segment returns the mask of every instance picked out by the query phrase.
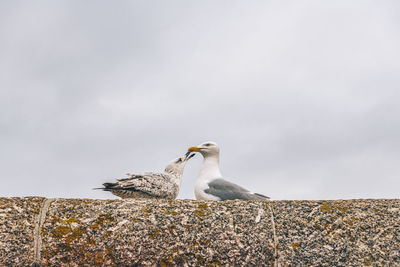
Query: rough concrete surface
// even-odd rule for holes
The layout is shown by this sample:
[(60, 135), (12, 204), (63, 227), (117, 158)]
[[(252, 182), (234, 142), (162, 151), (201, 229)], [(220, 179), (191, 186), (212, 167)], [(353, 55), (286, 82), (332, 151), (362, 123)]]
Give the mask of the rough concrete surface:
[(33, 197), (31, 198), (0, 198), (0, 265), (4, 266), (26, 266), (34, 262), (34, 232), (37, 216), (39, 213), (44, 198)]
[(297, 266), (400, 266), (400, 200), (347, 200), (325, 201), (274, 201), (276, 230), (278, 234), (281, 261), (284, 265)]
[(228, 265), (245, 266), (397, 266), (400, 261), (400, 200), (383, 200), (291, 201), (228, 201), (224, 202), (181, 200), (100, 200), (78, 199), (49, 199), (30, 197), (28, 198), (0, 198), (0, 265), (13, 266), (24, 266), (36, 263), (45, 266), (121, 266), (148, 265), (215, 266)]

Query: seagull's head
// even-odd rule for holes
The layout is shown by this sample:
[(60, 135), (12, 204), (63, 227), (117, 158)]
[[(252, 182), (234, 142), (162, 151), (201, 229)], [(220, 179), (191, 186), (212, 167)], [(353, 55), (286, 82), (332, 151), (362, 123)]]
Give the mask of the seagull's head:
[(196, 146), (191, 147), (188, 149), (188, 153), (191, 152), (197, 152), (201, 153), (204, 157), (211, 156), (217, 156), (218, 158), (220, 150), (218, 145), (214, 142), (208, 141)]
[(181, 157), (177, 158), (168, 163), (168, 164), (165, 169), (165, 172), (175, 174), (182, 175), (184, 170), (184, 168), (188, 160), (194, 156), (196, 155), (193, 153), (188, 153)]

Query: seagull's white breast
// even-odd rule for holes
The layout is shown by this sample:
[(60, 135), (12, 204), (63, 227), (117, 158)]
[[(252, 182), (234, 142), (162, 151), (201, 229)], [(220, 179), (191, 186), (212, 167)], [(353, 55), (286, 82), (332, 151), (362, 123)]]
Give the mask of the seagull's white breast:
[(220, 200), (220, 198), (216, 196), (206, 193), (205, 190), (209, 188), (208, 183), (218, 178), (221, 178), (222, 176), (219, 169), (219, 162), (218, 158), (210, 158), (206, 157), (201, 168), (199, 175), (196, 181), (195, 188), (195, 193), (196, 199), (201, 200)]

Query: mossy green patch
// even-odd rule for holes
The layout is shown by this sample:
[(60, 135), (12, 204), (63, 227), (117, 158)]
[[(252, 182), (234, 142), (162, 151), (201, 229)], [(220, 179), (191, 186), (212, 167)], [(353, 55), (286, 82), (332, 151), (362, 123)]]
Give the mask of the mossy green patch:
[(75, 228), (77, 229), (73, 229), (69, 235), (65, 237), (65, 241), (68, 243), (70, 243), (76, 240), (77, 241), (79, 241), (84, 233), (86, 232), (86, 229), (80, 228)]
[(301, 247), (300, 244), (293, 242), (291, 244), (292, 249), (295, 250), (300, 248)]
[(321, 205), (321, 211), (323, 211), (330, 212), (332, 209), (330, 205), (326, 203), (325, 203)]
[(151, 239), (155, 239), (156, 237), (160, 235), (161, 232), (157, 229), (154, 230), (149, 233), (149, 235)]
[(104, 261), (103, 253), (101, 252), (96, 252), (95, 255), (95, 262), (98, 263), (103, 263)]
[(199, 216), (205, 216), (206, 214), (207, 213), (203, 210), (195, 210), (194, 213), (195, 214)]
[(168, 256), (160, 260), (159, 264), (161, 265), (159, 266), (166, 267), (171, 267), (176, 265), (174, 264), (173, 263), (173, 259), (171, 255)]
[(200, 265), (204, 265), (205, 261), (205, 259), (203, 257), (199, 256), (197, 256), (196, 259), (198, 264)]
[(176, 230), (176, 226), (174, 225), (168, 227), (170, 233), (173, 234), (174, 234)]
[(153, 211), (152, 210), (152, 209), (148, 207), (142, 209), (142, 213), (148, 214)]
[(205, 203), (201, 203), (199, 204), (198, 205), (198, 209), (207, 209), (208, 207), (209, 206)]
[(208, 265), (210, 266), (212, 266), (215, 267), (213, 266), (217, 267), (222, 266), (221, 262), (219, 260), (215, 259)]
[(176, 215), (180, 214), (180, 213), (174, 210), (162, 209), (163, 212), (164, 210), (164, 214), (167, 215)]
[(110, 215), (112, 214), (103, 214), (99, 216), (98, 216), (94, 222), (90, 227), (95, 230), (98, 230), (104, 226), (113, 222), (114, 222), (114, 218)]
[(72, 230), (70, 226), (66, 226), (60, 225), (62, 226), (58, 226), (54, 229), (51, 232), (53, 238), (62, 238), (66, 235)]

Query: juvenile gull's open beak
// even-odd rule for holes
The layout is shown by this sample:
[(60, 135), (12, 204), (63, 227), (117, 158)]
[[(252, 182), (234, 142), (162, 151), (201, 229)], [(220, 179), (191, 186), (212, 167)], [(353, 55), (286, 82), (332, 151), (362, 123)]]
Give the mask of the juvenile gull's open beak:
[(188, 152), (195, 152), (200, 151), (200, 148), (199, 148), (195, 146), (194, 147), (190, 147), (188, 150)]
[(187, 152), (185, 155), (184, 161), (185, 160), (186, 161), (195, 156), (195, 153)]

